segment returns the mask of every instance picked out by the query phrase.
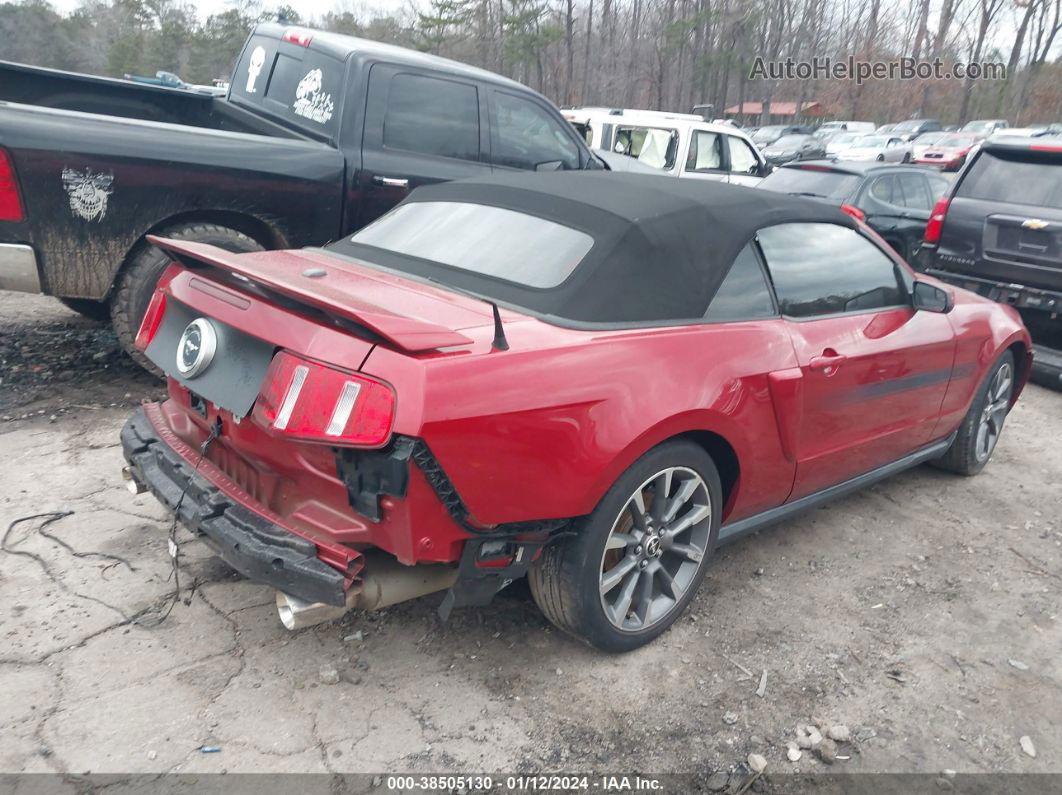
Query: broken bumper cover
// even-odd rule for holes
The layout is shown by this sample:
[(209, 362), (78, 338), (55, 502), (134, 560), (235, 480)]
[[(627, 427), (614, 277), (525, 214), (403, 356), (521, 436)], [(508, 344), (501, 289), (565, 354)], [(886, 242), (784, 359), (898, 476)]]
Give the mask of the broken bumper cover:
[(122, 448), (133, 478), (144, 485), (170, 510), (178, 510), (178, 518), (187, 528), (200, 537), (231, 567), (249, 579), (266, 584), (309, 602), (344, 605), (349, 579), (341, 572), (320, 560), (314, 542), (295, 534), (232, 499), (164, 441), (143, 409), (139, 408), (121, 431)]

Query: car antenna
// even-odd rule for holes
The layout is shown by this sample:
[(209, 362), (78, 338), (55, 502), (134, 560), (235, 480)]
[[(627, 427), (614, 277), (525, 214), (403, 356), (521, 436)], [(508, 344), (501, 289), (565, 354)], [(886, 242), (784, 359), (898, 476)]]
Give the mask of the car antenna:
[(494, 324), (495, 335), (492, 343), (492, 347), (497, 350), (508, 350), (509, 346), (504, 331), (499, 309), (497, 303), (488, 300), (492, 308)]

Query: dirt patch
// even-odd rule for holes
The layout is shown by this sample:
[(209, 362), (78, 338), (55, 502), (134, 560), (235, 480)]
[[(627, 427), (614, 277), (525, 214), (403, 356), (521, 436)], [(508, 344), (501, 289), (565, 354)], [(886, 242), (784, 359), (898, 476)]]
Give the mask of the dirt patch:
[[(196, 544), (181, 545), (185, 584), (197, 580), (195, 593), (156, 628), (125, 621), (170, 592), (166, 515), (149, 496), (131, 497), (121, 485), (118, 431), (136, 401), (161, 392), (160, 384), (122, 359), (107, 328), (82, 320), (48, 299), (0, 293), (0, 399), (10, 420), (0, 423), (0, 532), (18, 517), (49, 511), (73, 512), (43, 529), (39, 520), (17, 524), (6, 544), (34, 555), (0, 554), (0, 598), (6, 606), (0, 655), (0, 688), (20, 695), (0, 708), (0, 771), (245, 771), (249, 772), (512, 771), (684, 772), (725, 787), (748, 779), (751, 752), (767, 763), (762, 785), (784, 788), (779, 772), (1062, 772), (1062, 669), (1059, 665), (1062, 510), (1061, 394), (1031, 386), (1011, 417), (993, 462), (981, 476), (963, 480), (924, 466), (720, 551), (688, 613), (655, 644), (619, 658), (600, 654), (552, 630), (518, 586), (485, 609), (458, 611), (447, 625), (438, 624), (433, 597), (292, 634), (280, 627), (269, 589), (241, 580)], [(831, 765), (810, 747), (793, 763), (787, 744), (807, 734), (807, 727), (846, 726), (849, 739), (837, 743)], [(1035, 759), (1021, 748), (1026, 735), (1035, 746)]]

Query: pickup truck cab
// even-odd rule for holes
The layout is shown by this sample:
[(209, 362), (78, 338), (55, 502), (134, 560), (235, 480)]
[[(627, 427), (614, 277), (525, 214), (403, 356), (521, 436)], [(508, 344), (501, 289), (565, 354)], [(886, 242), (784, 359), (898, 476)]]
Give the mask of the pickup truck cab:
[(583, 136), (592, 149), (627, 155), (667, 176), (719, 181), (750, 186), (756, 185), (768, 171), (766, 159), (742, 130), (728, 124), (710, 123), (695, 115), (652, 111), (598, 108), (582, 108), (563, 111), (563, 115)]
[(524, 86), (496, 74), (422, 53), (347, 36), (270, 23), (255, 27), (237, 61), (226, 97), (0, 62), (0, 288), (55, 294), (85, 314), (109, 315), (123, 344), (140, 363), (147, 364), (132, 342), (167, 259), (145, 239), (148, 233), (207, 243), (234, 251), (301, 247), (333, 241), (381, 216), (417, 186), (511, 170), (558, 170), (606, 168), (549, 101)]

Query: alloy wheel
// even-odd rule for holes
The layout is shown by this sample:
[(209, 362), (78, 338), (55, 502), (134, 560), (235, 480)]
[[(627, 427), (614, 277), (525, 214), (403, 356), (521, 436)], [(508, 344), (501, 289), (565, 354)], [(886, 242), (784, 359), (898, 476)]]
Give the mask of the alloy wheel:
[(698, 473), (688, 467), (670, 467), (659, 472), (647, 480), (630, 496), (614, 522), (602, 555), (599, 584), (601, 603), (607, 618), (618, 630), (630, 632), (642, 631), (663, 621), (678, 605), (694, 582), (706, 554), (710, 536), (712, 513), (711, 499), (706, 483)]
[(1009, 407), (1014, 383), (1012, 367), (1009, 362), (1003, 364), (996, 372), (990, 383), (985, 397), (978, 428), (974, 450), (978, 462), (985, 462), (992, 453), (998, 441)]

